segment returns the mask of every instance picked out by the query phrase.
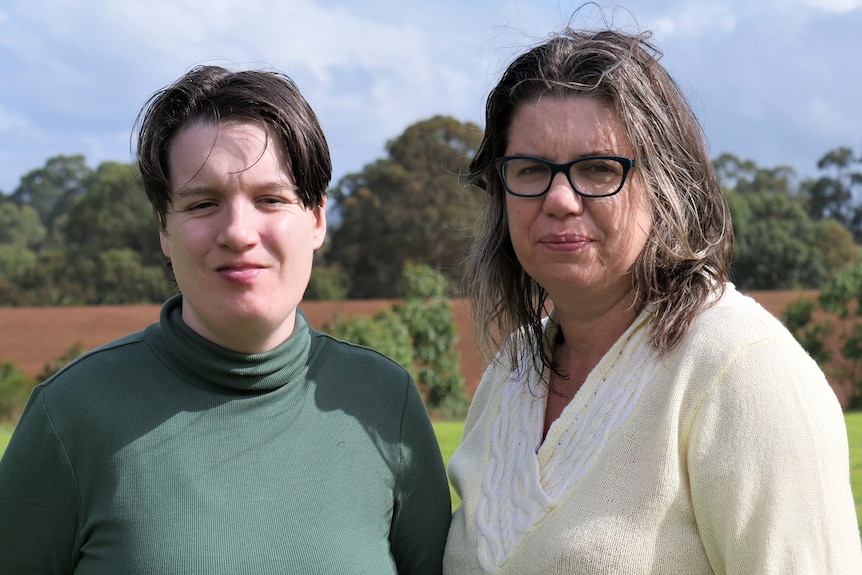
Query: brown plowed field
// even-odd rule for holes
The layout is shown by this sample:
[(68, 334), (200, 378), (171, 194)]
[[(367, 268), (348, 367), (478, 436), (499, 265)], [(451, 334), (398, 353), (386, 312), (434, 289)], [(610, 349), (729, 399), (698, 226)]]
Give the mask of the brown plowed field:
[[(53, 307), (0, 308), (0, 358), (10, 360), (31, 377), (42, 371), (46, 363), (63, 355), (70, 346), (79, 343), (87, 350), (128, 333), (139, 330), (158, 320), (160, 305), (130, 305), (126, 306)], [(452, 300), (453, 313), (460, 337), (458, 347), (461, 357), (461, 367), (468, 393), (471, 397), (481, 377), (483, 365), (474, 343), (470, 326), (469, 304), (463, 300)], [(338, 315), (342, 317), (360, 314), (372, 315), (385, 306), (392, 304), (393, 300), (352, 300), (332, 302), (304, 302), (301, 306), (312, 326), (319, 328)], [(750, 294), (777, 317), (789, 302), (803, 295), (813, 297), (817, 293), (810, 291), (769, 291)], [(836, 391), (843, 404), (849, 390), (836, 387)]]
[[(0, 308), (0, 359), (12, 360), (23, 372), (33, 377), (41, 373), (48, 362), (63, 355), (70, 346), (79, 343), (87, 350), (142, 328), (159, 319), (160, 305), (129, 305), (125, 306), (49, 307), (26, 307)], [(347, 300), (330, 302), (309, 301), (300, 305), (312, 326), (320, 328), (334, 318), (363, 314), (371, 316), (395, 300)], [(482, 365), (474, 346), (469, 325), (469, 306), (464, 300), (454, 300), (452, 304), (454, 317), (461, 337), (458, 346), (462, 359), (462, 370), (471, 395), (481, 377)]]

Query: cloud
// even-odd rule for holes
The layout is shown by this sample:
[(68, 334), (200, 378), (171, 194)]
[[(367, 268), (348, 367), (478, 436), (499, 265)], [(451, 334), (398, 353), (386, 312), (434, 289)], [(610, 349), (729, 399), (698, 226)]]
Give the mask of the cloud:
[(805, 6), (822, 10), (826, 12), (840, 14), (854, 11), (858, 9), (862, 9), (862, 0), (799, 0), (799, 3)]
[(28, 122), (26, 117), (18, 113), (12, 112), (4, 108), (0, 107), (0, 134), (5, 133), (13, 134), (14, 133), (20, 133), (28, 128)]
[(738, 21), (738, 16), (734, 8), (727, 4), (719, 3), (706, 3), (699, 2), (668, 7), (666, 14), (646, 20), (648, 27), (659, 37), (670, 39), (676, 37), (701, 39), (732, 34), (737, 29)]
[[(861, 52), (862, 0), (727, 0), (706, 3), (693, 0), (640, 0), (630, 12), (621, 8), (594, 13), (562, 0), (439, 0), (435, 2), (380, 0), (121, 0), (39, 0), (4, 0), (0, 9), (0, 67), (3, 71), (3, 88), (0, 92), (0, 181), (0, 189), (14, 188), (21, 173), (42, 165), (47, 158), (58, 153), (84, 153), (91, 166), (107, 159), (127, 161), (133, 117), (148, 96), (197, 64), (275, 68), (292, 75), (318, 114), (332, 146), (336, 178), (382, 156), (384, 143), (415, 122), (439, 113), (482, 122), (485, 97), (510, 59), (566, 24), (601, 24), (603, 16), (624, 29), (651, 29), (666, 57), (663, 61), (694, 101), (720, 151), (738, 152), (766, 165), (776, 157), (816, 157), (833, 145), (858, 143), (862, 119), (856, 112), (862, 95), (854, 58)], [(771, 155), (757, 155), (754, 145), (777, 150)]]

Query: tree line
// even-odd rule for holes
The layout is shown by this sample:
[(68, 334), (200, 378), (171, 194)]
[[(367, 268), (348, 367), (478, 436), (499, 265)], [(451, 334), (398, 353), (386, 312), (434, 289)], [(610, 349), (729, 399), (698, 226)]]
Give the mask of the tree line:
[[(465, 187), (464, 173), (481, 137), (481, 127), (446, 116), (437, 116), (415, 123), (385, 145), (385, 155), (335, 182), (329, 192), (329, 238), (317, 255), (307, 299), (402, 298), (408, 290), (402, 272), (407, 263), (423, 264), (439, 272), (446, 280), (446, 294), (459, 295), (460, 266), (483, 200), (483, 192)], [(107, 161), (92, 169), (82, 155), (59, 155), (23, 176), (15, 190), (0, 194), (0, 305), (86, 305), (161, 302), (172, 293), (151, 210), (133, 165)], [(736, 236), (732, 270), (734, 282), (743, 290), (819, 288), (840, 269), (859, 261), (862, 238), (862, 157), (848, 147), (838, 147), (817, 160), (818, 177), (800, 178), (790, 166), (763, 167), (725, 152), (713, 161), (729, 202)]]

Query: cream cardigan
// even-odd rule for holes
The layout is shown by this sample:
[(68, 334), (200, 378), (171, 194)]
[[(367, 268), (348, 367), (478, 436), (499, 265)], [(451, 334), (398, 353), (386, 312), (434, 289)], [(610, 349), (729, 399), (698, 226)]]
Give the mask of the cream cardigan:
[(453, 517), (444, 560), (444, 574), (660, 574), (664, 575), (751, 574), (862, 574), (862, 552), (849, 480), (848, 445), (841, 408), (820, 370), (777, 319), (729, 284), (723, 298), (700, 315), (680, 346), (659, 361), (648, 340), (650, 309), (646, 309), (599, 363), (541, 442), (545, 402), (537, 373), (512, 373), (502, 353), (485, 373), (466, 420), (463, 441), (450, 462), (450, 477), (463, 502)]

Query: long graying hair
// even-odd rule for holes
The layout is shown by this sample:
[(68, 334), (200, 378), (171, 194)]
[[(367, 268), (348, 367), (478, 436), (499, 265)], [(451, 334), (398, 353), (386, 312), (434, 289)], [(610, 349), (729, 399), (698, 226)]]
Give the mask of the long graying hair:
[(648, 242), (632, 268), (632, 280), (637, 303), (654, 306), (655, 318), (651, 325), (651, 341), (661, 355), (678, 346), (696, 315), (707, 306), (713, 292), (720, 294), (728, 277), (733, 238), (729, 209), (712, 165), (703, 130), (675, 81), (659, 62), (662, 53), (651, 43), (650, 33), (629, 34), (614, 30), (582, 31), (567, 29), (513, 60), (487, 99), (485, 135), (469, 167), (467, 181), (489, 193), (487, 204), (465, 262), (466, 288), (473, 305), (475, 334), (486, 360), (493, 356), (504, 337), (523, 328), (528, 337), (513, 338), (509, 358), (515, 368), (530, 356), (536, 369), (552, 368), (553, 344), (544, 339), (542, 322), (549, 294), (526, 273), (516, 257), (508, 229), (504, 190), (493, 161), (505, 153), (509, 128), (515, 111), (542, 98), (594, 98), (610, 106), (621, 119), (635, 154), (635, 175), (641, 183), (654, 221)]

